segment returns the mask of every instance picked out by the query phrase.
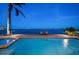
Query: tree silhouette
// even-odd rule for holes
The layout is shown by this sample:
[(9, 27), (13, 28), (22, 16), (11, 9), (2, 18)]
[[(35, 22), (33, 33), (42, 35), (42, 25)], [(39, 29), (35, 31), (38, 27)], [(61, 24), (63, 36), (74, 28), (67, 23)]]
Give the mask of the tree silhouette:
[(11, 21), (10, 23), (11, 17), (11, 13), (13, 9), (15, 9), (16, 15), (17, 16), (21, 15), (20, 14), (25, 17), (23, 13), (22, 14), (22, 10), (21, 12), (17, 7), (17, 6), (22, 8), (22, 6), (26, 4), (23, 3), (8, 3), (8, 13), (7, 26), (7, 32), (8, 36), (10, 33), (11, 35), (10, 26)]

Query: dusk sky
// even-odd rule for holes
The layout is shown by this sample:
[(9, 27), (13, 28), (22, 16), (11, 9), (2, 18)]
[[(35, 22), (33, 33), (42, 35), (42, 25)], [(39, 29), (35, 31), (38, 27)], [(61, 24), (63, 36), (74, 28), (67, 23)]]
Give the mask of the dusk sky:
[[(47, 29), (57, 28), (61, 28), (72, 27), (70, 26), (77, 28), (79, 28), (79, 4), (70, 4), (72, 3), (68, 4), (55, 4), (51, 3), (53, 4), (47, 3), (48, 4), (44, 3), (39, 3), (35, 4), (37, 3), (31, 3), (33, 4), (29, 3), (29, 5), (27, 2), (27, 4), (22, 7), (24, 8), (20, 8), (18, 9), (22, 10), (26, 17), (24, 18), (22, 15), (18, 16), (15, 15), (15, 10), (13, 9), (11, 21), (11, 29), (32, 29), (36, 28), (34, 29), (38, 28), (36, 29), (40, 28), (43, 29), (41, 28), (46, 29), (49, 28)], [(8, 8), (8, 5), (6, 4), (0, 4), (0, 25), (2, 25), (6, 26), (7, 20), (8, 13), (7, 15)]]

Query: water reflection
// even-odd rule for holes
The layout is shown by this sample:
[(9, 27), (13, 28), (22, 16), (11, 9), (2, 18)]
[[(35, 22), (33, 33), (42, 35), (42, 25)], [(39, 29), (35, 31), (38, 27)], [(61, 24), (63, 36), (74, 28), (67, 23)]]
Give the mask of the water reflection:
[(7, 55), (12, 54), (15, 48), (10, 48), (12, 49), (8, 48), (6, 49), (0, 49), (0, 55)]
[(68, 44), (69, 39), (64, 39), (63, 44), (63, 45), (65, 48), (69, 45)]
[(8, 44), (10, 40), (6, 40), (7, 44)]

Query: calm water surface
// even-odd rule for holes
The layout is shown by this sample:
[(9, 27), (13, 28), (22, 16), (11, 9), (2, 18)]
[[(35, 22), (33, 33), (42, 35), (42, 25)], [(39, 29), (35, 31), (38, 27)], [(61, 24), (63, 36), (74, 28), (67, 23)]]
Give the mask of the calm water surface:
[(5, 49), (0, 49), (1, 53), (0, 51), (0, 54), (6, 54), (19, 55), (79, 55), (79, 40), (73, 39), (21, 39), (17, 41), (13, 44), (12, 45)]

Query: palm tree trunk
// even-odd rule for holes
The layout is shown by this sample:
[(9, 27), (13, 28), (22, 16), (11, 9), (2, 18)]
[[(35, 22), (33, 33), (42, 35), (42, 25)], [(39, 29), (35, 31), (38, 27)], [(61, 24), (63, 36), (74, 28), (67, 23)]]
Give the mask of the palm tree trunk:
[(8, 14), (7, 25), (7, 35), (10, 35), (10, 23), (11, 15), (10, 8), (10, 4), (8, 4)]
[(9, 36), (10, 32), (10, 19), (8, 15), (7, 24), (7, 33)]

